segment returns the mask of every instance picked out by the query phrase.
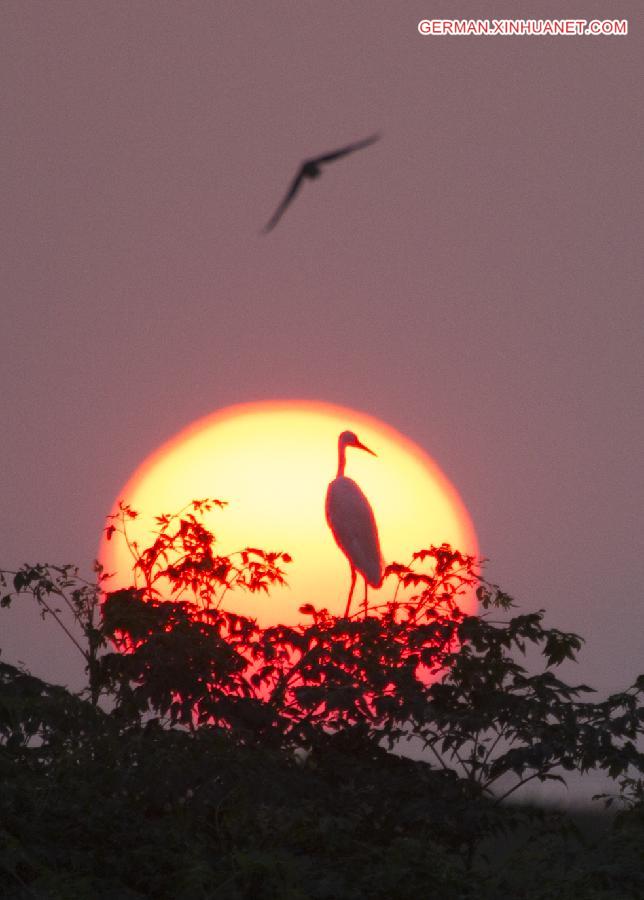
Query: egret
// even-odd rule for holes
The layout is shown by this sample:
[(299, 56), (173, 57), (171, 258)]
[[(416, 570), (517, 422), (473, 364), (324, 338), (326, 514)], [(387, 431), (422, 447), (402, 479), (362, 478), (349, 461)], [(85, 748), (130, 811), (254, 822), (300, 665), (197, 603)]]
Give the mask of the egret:
[(304, 179), (314, 179), (320, 177), (322, 165), (336, 160), (357, 150), (365, 148), (375, 142), (380, 137), (377, 133), (369, 137), (336, 150), (304, 161), (290, 185), (283, 199), (270, 220), (263, 230), (267, 233), (273, 229), (299, 190)]
[(365, 583), (364, 608), (367, 615), (367, 586), (380, 587), (383, 577), (383, 566), (377, 527), (371, 505), (357, 483), (345, 475), (346, 447), (355, 447), (376, 456), (374, 452), (360, 442), (356, 434), (350, 431), (344, 431), (338, 437), (338, 466), (336, 478), (328, 485), (325, 508), (326, 518), (337, 545), (347, 558), (351, 571), (351, 583), (344, 616), (349, 616), (351, 602), (358, 571), (362, 576)]

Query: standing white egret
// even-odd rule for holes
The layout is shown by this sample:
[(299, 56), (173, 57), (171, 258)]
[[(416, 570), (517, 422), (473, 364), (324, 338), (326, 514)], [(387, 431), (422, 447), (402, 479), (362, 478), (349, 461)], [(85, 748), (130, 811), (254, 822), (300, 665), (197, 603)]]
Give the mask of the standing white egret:
[(338, 468), (336, 477), (328, 486), (325, 508), (327, 522), (338, 546), (346, 556), (351, 569), (351, 583), (345, 613), (345, 617), (349, 615), (350, 606), (358, 572), (363, 576), (365, 583), (364, 608), (367, 615), (367, 586), (380, 587), (383, 577), (383, 566), (379, 542), (378, 531), (373, 512), (368, 500), (356, 482), (345, 476), (346, 447), (355, 447), (376, 456), (374, 452), (360, 442), (357, 436), (351, 431), (345, 431), (340, 434), (338, 441)]

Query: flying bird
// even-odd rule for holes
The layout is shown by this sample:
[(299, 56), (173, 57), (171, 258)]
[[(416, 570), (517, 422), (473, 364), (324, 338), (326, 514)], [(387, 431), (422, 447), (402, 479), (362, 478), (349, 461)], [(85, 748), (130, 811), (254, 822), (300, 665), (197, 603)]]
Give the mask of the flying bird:
[(338, 466), (336, 478), (328, 485), (325, 509), (327, 522), (338, 546), (347, 558), (351, 571), (351, 583), (344, 617), (349, 615), (352, 597), (358, 572), (365, 580), (364, 608), (367, 615), (367, 585), (377, 588), (383, 583), (383, 565), (377, 527), (371, 505), (357, 483), (345, 475), (346, 447), (355, 447), (376, 456), (374, 452), (364, 445), (352, 431), (343, 431), (338, 438)]
[(324, 155), (306, 160), (302, 163), (286, 194), (270, 220), (263, 230), (265, 234), (272, 230), (280, 219), (300, 188), (305, 178), (314, 179), (319, 177), (322, 171), (321, 166), (372, 144), (379, 139), (379, 134), (374, 134), (369, 137)]

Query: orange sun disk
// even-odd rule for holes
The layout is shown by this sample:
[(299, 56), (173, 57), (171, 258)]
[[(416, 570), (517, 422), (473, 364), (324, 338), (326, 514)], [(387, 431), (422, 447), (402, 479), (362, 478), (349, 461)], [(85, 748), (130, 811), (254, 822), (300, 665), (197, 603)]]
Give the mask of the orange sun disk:
[[(309, 603), (338, 615), (344, 612), (350, 580), (348, 563), (336, 545), (325, 521), (324, 504), (327, 485), (336, 475), (338, 434), (349, 428), (377, 454), (377, 458), (348, 449), (346, 474), (360, 485), (374, 510), (385, 564), (393, 562), (409, 563), (413, 552), (443, 542), (466, 554), (478, 555), (476, 535), (465, 506), (451, 483), (424, 451), (394, 429), (372, 417), (347, 408), (318, 402), (283, 401), (244, 404), (230, 407), (195, 422), (146, 458), (117, 496), (141, 515), (127, 524), (129, 535), (143, 550), (152, 543), (158, 515), (178, 512), (193, 500), (207, 497), (227, 501), (227, 507), (207, 513), (203, 523), (217, 536), (216, 553), (227, 554), (249, 547), (288, 552), (294, 561), (286, 567), (287, 586), (273, 586), (268, 595), (237, 590), (227, 594), (225, 606), (239, 614), (254, 617), (262, 627), (303, 622), (299, 607)], [(114, 574), (106, 585), (108, 591), (133, 584), (132, 559), (123, 539), (102, 540), (98, 557), (107, 572)], [(379, 590), (369, 589), (370, 603), (380, 604), (391, 598), (396, 585), (390, 577)], [(472, 593), (464, 596), (459, 604), (465, 612), (474, 613), (477, 601)], [(360, 583), (354, 598), (360, 602), (362, 588)]]

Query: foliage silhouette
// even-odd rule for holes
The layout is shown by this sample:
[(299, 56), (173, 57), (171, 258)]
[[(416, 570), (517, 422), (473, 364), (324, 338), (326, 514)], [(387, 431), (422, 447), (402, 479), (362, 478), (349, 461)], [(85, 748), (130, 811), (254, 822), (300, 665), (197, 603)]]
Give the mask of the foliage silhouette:
[[(85, 660), (89, 688), (77, 698), (5, 663), (0, 664), (0, 763), (2, 807), (9, 811), (0, 831), (0, 885), (18, 896), (48, 896), (413, 897), (431, 882), (442, 897), (490, 896), (511, 882), (486, 863), (481, 852), (494, 834), (522, 826), (533, 850), (515, 850), (529, 868), (529, 855), (561, 860), (572, 844), (583, 858), (583, 841), (566, 825), (551, 847), (543, 826), (503, 801), (530, 781), (563, 780), (562, 772), (604, 769), (620, 786), (618, 796), (628, 808), (616, 821), (632, 859), (642, 835), (641, 777), (644, 757), (636, 745), (644, 727), (643, 675), (628, 689), (597, 702), (586, 685), (567, 685), (554, 671), (581, 650), (581, 637), (544, 626), (544, 611), (516, 615), (512, 598), (483, 578), (477, 561), (445, 545), (416, 552), (408, 565), (395, 563), (386, 568), (394, 599), (347, 619), (304, 604), (302, 625), (264, 628), (225, 607), (233, 589), (269, 596), (271, 585), (284, 583), (289, 555), (249, 547), (225, 557), (203, 519), (221, 502), (203, 500), (174, 515), (158, 516), (151, 546), (140, 548), (127, 531), (137, 513), (123, 503), (107, 525), (107, 538), (125, 540), (133, 556), (133, 585), (109, 592), (107, 575), (97, 566), (95, 582), (84, 581), (73, 566), (28, 565), (16, 572), (2, 571), (2, 607), (29, 598), (62, 629)], [(593, 878), (600, 857), (588, 853), (584, 868), (561, 894), (524, 893), (528, 896), (571, 896), (585, 882), (601, 898), (601, 891), (644, 889), (631, 863)], [(135, 847), (127, 822), (164, 848), (164, 863), (156, 867), (133, 850), (121, 864), (107, 834), (119, 816), (118, 838)], [(430, 754), (431, 764), (397, 757), (407, 739)], [(476, 589), (481, 615), (464, 615), (458, 600)], [(68, 836), (65, 847), (44, 837), (57, 816)], [(171, 894), (161, 881), (180, 872), (185, 886)], [(527, 668), (526, 653), (537, 651), (544, 663), (537, 672)], [(87, 834), (79, 830), (79, 816), (93, 820)]]

